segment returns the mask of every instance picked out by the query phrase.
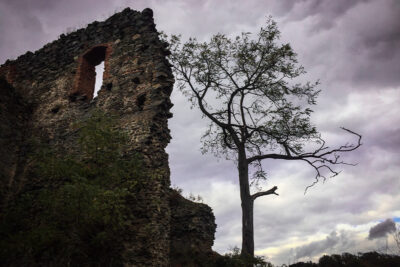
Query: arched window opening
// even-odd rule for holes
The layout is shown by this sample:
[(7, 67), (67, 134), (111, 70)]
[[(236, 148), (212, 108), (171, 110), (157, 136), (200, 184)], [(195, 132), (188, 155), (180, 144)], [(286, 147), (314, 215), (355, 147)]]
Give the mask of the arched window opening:
[(107, 73), (107, 57), (109, 53), (109, 47), (105, 45), (101, 45), (94, 47), (88, 51), (79, 58), (79, 63), (74, 85), (74, 88), (69, 98), (73, 101), (78, 100), (76, 99), (90, 100), (97, 96), (98, 92), (102, 86), (104, 73)]
[(95, 67), (96, 77), (95, 86), (94, 91), (93, 98), (96, 98), (98, 94), (99, 90), (100, 90), (103, 83), (104, 64), (104, 62), (103, 60), (100, 64)]

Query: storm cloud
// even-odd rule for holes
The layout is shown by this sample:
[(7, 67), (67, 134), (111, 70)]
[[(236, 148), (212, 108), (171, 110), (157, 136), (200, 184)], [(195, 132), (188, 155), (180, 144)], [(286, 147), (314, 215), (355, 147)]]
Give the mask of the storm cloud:
[(385, 237), (390, 233), (396, 231), (396, 226), (395, 222), (391, 219), (390, 220), (389, 218), (384, 221), (374, 226), (369, 230), (369, 234), (368, 239), (372, 240), (373, 239)]
[(338, 235), (337, 231), (332, 231), (324, 240), (314, 241), (306, 245), (295, 248), (295, 259), (299, 259), (307, 257), (311, 257), (331, 250), (340, 243), (341, 243), (342, 246), (348, 243), (347, 237), (342, 232), (342, 235)]

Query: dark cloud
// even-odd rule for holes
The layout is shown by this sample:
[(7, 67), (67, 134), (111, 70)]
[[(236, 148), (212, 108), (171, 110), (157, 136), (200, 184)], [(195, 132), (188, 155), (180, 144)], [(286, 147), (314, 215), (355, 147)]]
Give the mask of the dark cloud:
[(274, 260), (280, 262), (286, 262), (289, 260), (297, 261), (302, 260), (310, 260), (321, 256), (321, 254), (327, 254), (336, 253), (342, 249), (346, 249), (348, 252), (357, 243), (357, 239), (353, 232), (343, 231), (333, 231), (323, 239), (310, 242), (310, 243), (292, 248), (283, 250), (278, 254), (273, 257)]
[(21, 54), (33, 48), (38, 49), (45, 35), (44, 29), (42, 24), (36, 15), (29, 11), (24, 13), (22, 8), (18, 8), (15, 6), (10, 6), (5, 3), (0, 3), (0, 34), (3, 38), (0, 38), (0, 64), (2, 64), (6, 59), (15, 58)]
[[(400, 3), (395, 0), (357, 1), (324, 1), (302, 0), (296, 2), (295, 6), (281, 20), (280, 25), (286, 40), (293, 44), (299, 54), (300, 62), (313, 72), (312, 77), (320, 78), (326, 90), (333, 89), (332, 96), (338, 90), (347, 92), (355, 87), (359, 90), (382, 88), (395, 86), (399, 84), (400, 78), (398, 74), (400, 70), (400, 49)], [(337, 83), (345, 83), (339, 89)]]
[[(351, 1), (345, 0), (327, 1), (313, 0), (299, 0), (295, 1), (280, 1), (283, 2), (290, 2), (291, 4), (288, 10), (292, 13), (288, 20), (292, 20), (297, 21), (306, 19), (310, 17), (315, 17), (317, 18), (314, 24), (313, 30), (330, 29), (335, 24), (337, 19), (344, 15), (348, 10), (352, 8), (358, 4), (364, 2), (368, 2), (365, 0), (353, 0)], [(281, 4), (286, 6), (288, 8), (287, 4)]]
[(333, 231), (330, 235), (326, 237), (326, 239), (318, 241), (315, 241), (303, 246), (295, 248), (295, 258), (298, 259), (306, 257), (310, 257), (325, 252), (329, 249), (331, 249), (335, 246), (340, 242), (340, 236), (338, 236), (337, 232)]
[(396, 229), (396, 225), (394, 221), (391, 219), (389, 218), (384, 221), (374, 226), (369, 230), (369, 234), (368, 239), (372, 240), (373, 239), (385, 237), (390, 233), (395, 231)]
[(54, 7), (57, 3), (57, 1), (41, 0), (37, 0), (33, 1), (29, 0), (15, 0), (11, 1), (8, 1), (3, 4), (5, 4), (11, 8), (17, 10), (22, 13), (31, 12), (29, 11), (35, 10), (54, 9)]
[(354, 42), (350, 44), (349, 50), (358, 64), (351, 78), (356, 81), (366, 84), (389, 86), (397, 85), (400, 81), (399, 72), (400, 74), (400, 53), (399, 49), (400, 45), (400, 3), (397, 1), (376, 1), (360, 10), (366, 13), (364, 17), (356, 16), (354, 23), (349, 23), (349, 33), (353, 33)]

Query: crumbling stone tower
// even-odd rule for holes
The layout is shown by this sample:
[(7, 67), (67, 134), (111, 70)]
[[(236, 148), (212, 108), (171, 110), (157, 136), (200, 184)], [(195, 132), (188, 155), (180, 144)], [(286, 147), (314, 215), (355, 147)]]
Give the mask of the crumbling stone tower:
[[(173, 115), (168, 111), (172, 106), (169, 97), (171, 93), (174, 81), (169, 64), (165, 57), (168, 53), (165, 43), (159, 40), (151, 10), (147, 8), (141, 12), (126, 9), (103, 22), (92, 22), (87, 28), (78, 30), (67, 35), (61, 35), (59, 39), (46, 45), (35, 53), (29, 52), (12, 61), (8, 61), (0, 67), (0, 208), (14, 194), (19, 192), (29, 181), (29, 164), (27, 164), (27, 140), (33, 137), (44, 139), (51, 145), (71, 149), (75, 132), (72, 126), (76, 121), (88, 115), (92, 110), (97, 109), (118, 115), (118, 126), (129, 133), (132, 150), (141, 152), (145, 159), (145, 167), (154, 174), (143, 191), (138, 202), (132, 204), (137, 220), (133, 224), (132, 235), (126, 237), (127, 266), (167, 266), (174, 265), (170, 259), (170, 252), (179, 247), (180, 252), (172, 254), (177, 257), (191, 250), (211, 252), (215, 229), (214, 218), (209, 207), (205, 205), (192, 203), (175, 194), (171, 196), (168, 159), (165, 149), (170, 139), (167, 121)], [(104, 61), (105, 67), (102, 86), (97, 97), (93, 98), (95, 78), (95, 66)]]

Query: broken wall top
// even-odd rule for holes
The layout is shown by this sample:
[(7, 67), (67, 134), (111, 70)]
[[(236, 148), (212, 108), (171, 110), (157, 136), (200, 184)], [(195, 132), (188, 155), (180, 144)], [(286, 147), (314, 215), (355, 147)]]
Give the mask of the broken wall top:
[[(160, 140), (164, 149), (170, 138), (166, 120), (173, 115), (169, 111), (172, 105), (169, 98), (173, 85), (173, 78), (169, 64), (165, 58), (168, 53), (165, 43), (159, 40), (153, 19), (151, 9), (146, 9), (139, 13), (128, 8), (123, 11), (114, 15), (102, 22), (93, 22), (84, 29), (80, 29), (67, 35), (62, 34), (59, 39), (46, 45), (35, 53), (29, 52), (12, 61), (8, 61), (0, 67), (0, 75), (12, 85), (25, 102), (31, 105), (33, 111), (31, 121), (33, 126), (47, 131), (50, 137), (60, 131), (60, 125), (66, 128), (65, 121), (77, 119), (85, 115), (89, 109), (100, 108), (107, 112), (112, 111), (117, 113), (124, 117), (132, 114), (124, 128), (134, 134), (134, 143), (149, 142), (149, 140), (139, 140), (140, 136), (147, 135), (145, 139), (154, 134), (150, 132), (149, 128), (154, 120), (164, 120), (164, 125), (160, 125), (158, 135), (165, 140)], [(93, 99), (94, 86), (96, 73), (94, 67), (104, 60), (105, 69), (103, 75), (102, 87), (97, 98)]]
[(40, 81), (47, 77), (40, 77), (42, 68), (47, 67), (54, 73), (61, 71), (75, 60), (77, 55), (81, 54), (86, 50), (96, 45), (132, 37), (132, 35), (148, 32), (156, 32), (151, 9), (146, 9), (142, 12), (135, 11), (128, 8), (114, 15), (102, 22), (95, 21), (86, 27), (67, 34), (61, 34), (57, 40), (47, 44), (40, 49), (34, 52), (28, 52), (20, 56), (15, 60), (7, 60), (0, 68), (0, 75), (5, 77), (11, 83), (15, 82), (19, 72), (26, 72), (22, 78), (31, 78)]

